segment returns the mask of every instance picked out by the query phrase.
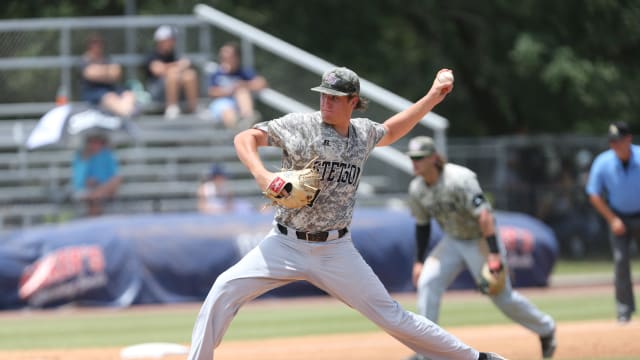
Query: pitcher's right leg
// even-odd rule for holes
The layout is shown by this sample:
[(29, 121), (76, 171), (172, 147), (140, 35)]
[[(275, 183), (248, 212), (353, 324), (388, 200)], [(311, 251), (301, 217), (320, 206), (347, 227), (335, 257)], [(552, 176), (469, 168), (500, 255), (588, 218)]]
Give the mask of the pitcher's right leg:
[(294, 257), (290, 249), (286, 248), (276, 235), (269, 234), (258, 246), (254, 248), (241, 260), (218, 277), (207, 296), (200, 310), (193, 329), (189, 360), (212, 360), (215, 348), (219, 345), (233, 318), (242, 305), (272, 289), (286, 284), (292, 281), (292, 275), (295, 271), (287, 267), (282, 260), (283, 256)]

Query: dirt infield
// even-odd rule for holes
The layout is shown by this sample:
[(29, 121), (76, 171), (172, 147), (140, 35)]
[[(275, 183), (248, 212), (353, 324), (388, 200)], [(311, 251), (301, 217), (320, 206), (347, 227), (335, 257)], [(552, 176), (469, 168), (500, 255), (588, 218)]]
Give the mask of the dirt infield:
[[(246, 360), (259, 358), (263, 359), (294, 360), (304, 359), (315, 360), (341, 359), (364, 360), (378, 360), (403, 359), (411, 354), (410, 350), (386, 334), (379, 332), (377, 333), (350, 335), (338, 335), (289, 339), (268, 340), (253, 342), (249, 347), (246, 342), (228, 343), (221, 346), (216, 359), (225, 359)], [(558, 327), (558, 340), (560, 345), (554, 358), (559, 359), (576, 359), (623, 356), (640, 356), (640, 344), (637, 340), (640, 329), (638, 322), (620, 326), (614, 321), (608, 322), (586, 322), (562, 324)], [(496, 351), (511, 359), (541, 359), (539, 340), (529, 332), (518, 325), (449, 328), (451, 332), (469, 344), (479, 349)]]
[[(411, 351), (389, 336), (381, 332), (372, 333), (286, 338), (251, 341), (233, 341), (223, 342), (216, 354), (216, 360), (334, 360), (338, 359), (361, 360), (382, 360), (403, 359), (411, 354)], [(636, 321), (625, 325), (620, 325), (612, 321), (590, 321), (559, 324), (558, 333), (559, 348), (554, 359), (588, 359), (625, 357), (630, 358), (640, 358), (640, 344), (637, 340), (640, 333), (640, 322)], [(508, 358), (517, 360), (540, 359), (539, 341), (531, 333), (519, 326), (511, 325), (449, 328), (449, 330), (464, 341), (475, 347), (499, 352)], [(28, 351), (0, 351), (0, 359), (17, 360), (120, 360), (120, 348), (108, 348), (106, 349), (87, 349)], [(166, 360), (183, 360), (186, 356), (165, 356)]]

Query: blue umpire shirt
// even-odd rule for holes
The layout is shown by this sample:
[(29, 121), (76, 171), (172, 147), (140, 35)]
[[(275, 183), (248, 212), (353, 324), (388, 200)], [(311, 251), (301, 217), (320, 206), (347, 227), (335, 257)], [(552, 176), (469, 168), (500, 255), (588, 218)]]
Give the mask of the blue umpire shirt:
[(614, 212), (625, 215), (636, 214), (640, 213), (640, 146), (636, 145), (631, 145), (631, 154), (627, 168), (623, 167), (622, 162), (616, 155), (614, 151), (610, 149), (598, 155), (592, 164), (586, 189), (588, 195), (606, 195), (609, 205)]

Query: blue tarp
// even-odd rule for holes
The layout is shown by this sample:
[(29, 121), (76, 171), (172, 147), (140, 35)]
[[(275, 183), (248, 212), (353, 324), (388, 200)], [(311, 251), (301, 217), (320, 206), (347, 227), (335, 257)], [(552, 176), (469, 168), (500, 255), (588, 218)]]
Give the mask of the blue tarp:
[[(272, 228), (272, 213), (209, 215), (194, 213), (113, 216), (81, 220), (55, 226), (44, 226), (5, 234), (0, 241), (0, 310), (24, 307), (51, 307), (69, 303), (121, 307), (138, 304), (202, 301), (218, 275), (237, 261)], [(355, 245), (390, 292), (413, 291), (411, 272), (415, 252), (413, 220), (407, 211), (376, 208), (362, 208), (355, 211), (351, 231)], [(538, 220), (523, 214), (498, 212), (496, 216), (501, 237), (508, 249), (510, 267), (516, 287), (546, 286), (558, 252), (556, 240), (552, 230)], [(264, 296), (289, 296), (322, 294), (320, 290), (305, 282), (298, 282), (270, 292)], [(474, 284), (468, 274), (462, 274), (450, 288), (473, 288)], [(441, 229), (434, 222), (431, 245), (441, 238)]]

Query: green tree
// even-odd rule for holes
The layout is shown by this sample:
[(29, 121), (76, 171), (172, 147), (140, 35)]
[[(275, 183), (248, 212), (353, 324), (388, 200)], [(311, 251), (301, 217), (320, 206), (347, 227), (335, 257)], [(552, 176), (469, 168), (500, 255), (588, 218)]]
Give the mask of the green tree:
[(558, 132), (601, 133), (606, 123), (612, 120), (624, 120), (637, 125), (639, 74), (635, 62), (640, 56), (640, 2), (607, 0), (568, 1), (530, 0), (516, 2), (502, 1), (485, 2), (416, 0), (378, 2), (356, 1), (291, 2), (287, 1), (266, 2), (246, 0), (216, 1), (218, 8), (335, 63), (351, 66), (363, 76), (409, 99), (420, 97), (436, 69), (443, 67), (453, 68), (457, 77), (455, 92), (438, 110), (453, 120), (451, 131), (453, 135)]

